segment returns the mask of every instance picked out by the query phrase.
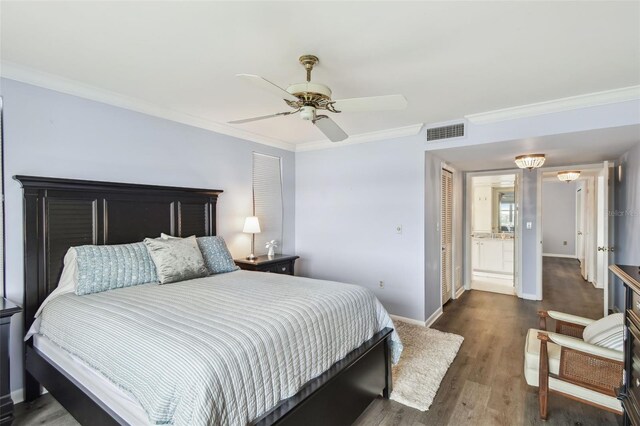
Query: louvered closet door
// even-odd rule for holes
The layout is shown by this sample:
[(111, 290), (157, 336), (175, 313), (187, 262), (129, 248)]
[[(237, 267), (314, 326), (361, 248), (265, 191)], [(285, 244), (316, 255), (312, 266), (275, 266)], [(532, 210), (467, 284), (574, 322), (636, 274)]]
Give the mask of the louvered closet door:
[(453, 176), (451, 172), (442, 168), (441, 187), (441, 246), (441, 276), (442, 304), (446, 303), (451, 298), (452, 292), (452, 250), (453, 202)]

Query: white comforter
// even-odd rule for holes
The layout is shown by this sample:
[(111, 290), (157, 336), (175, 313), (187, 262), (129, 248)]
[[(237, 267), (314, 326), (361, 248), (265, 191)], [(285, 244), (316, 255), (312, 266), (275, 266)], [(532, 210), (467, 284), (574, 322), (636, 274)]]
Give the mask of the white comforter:
[[(164, 285), (148, 284), (88, 295), (64, 294), (50, 301), (43, 309), (39, 332), (97, 370), (133, 397), (146, 411), (151, 423), (183, 425), (244, 425), (270, 410), (280, 401), (294, 395), (306, 382), (319, 375), (385, 327), (393, 327), (391, 319), (371, 291), (358, 286), (282, 275), (239, 271), (205, 278)], [(392, 354), (395, 363), (399, 357), (402, 347), (395, 330), (392, 337)]]

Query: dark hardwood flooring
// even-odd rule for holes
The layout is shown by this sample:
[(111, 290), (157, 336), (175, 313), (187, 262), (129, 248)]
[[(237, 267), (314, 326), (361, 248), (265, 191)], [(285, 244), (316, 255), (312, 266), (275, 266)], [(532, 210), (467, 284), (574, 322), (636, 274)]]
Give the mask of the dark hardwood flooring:
[(390, 400), (377, 399), (361, 416), (356, 424), (360, 426), (387, 425), (542, 425), (616, 425), (622, 423), (622, 417), (552, 394), (549, 400), (549, 418), (545, 423), (539, 419), (536, 388), (527, 386), (523, 372), (523, 356), (525, 336), (529, 328), (538, 328), (537, 312), (541, 309), (561, 311), (592, 318), (603, 317), (603, 292), (581, 278), (578, 260), (545, 257), (543, 267), (543, 301), (530, 301), (511, 296), (472, 290), (464, 293), (462, 297), (445, 305), (444, 314), (432, 327), (439, 330), (463, 335), (465, 339), (457, 356), (444, 378), (430, 409), (423, 413)]
[[(476, 291), (465, 292), (461, 298), (445, 305), (444, 315), (432, 326), (436, 329), (459, 334), (465, 337), (465, 341), (445, 377), (429, 411), (421, 412), (390, 400), (378, 399), (361, 415), (356, 424), (360, 426), (397, 425), (551, 425), (620, 425), (622, 417), (552, 394), (549, 403), (549, 418), (545, 423), (539, 419), (536, 390), (526, 385), (523, 374), (523, 352), (525, 335), (529, 328), (537, 328), (537, 310), (542, 309), (553, 309), (593, 318), (602, 317), (603, 293), (581, 279), (577, 260), (544, 257), (543, 280), (544, 302), (522, 300), (512, 296)], [(21, 404), (17, 405), (17, 418), (13, 426), (41, 424), (64, 426), (76, 425), (76, 421), (51, 397), (47, 395), (40, 398), (31, 405)]]

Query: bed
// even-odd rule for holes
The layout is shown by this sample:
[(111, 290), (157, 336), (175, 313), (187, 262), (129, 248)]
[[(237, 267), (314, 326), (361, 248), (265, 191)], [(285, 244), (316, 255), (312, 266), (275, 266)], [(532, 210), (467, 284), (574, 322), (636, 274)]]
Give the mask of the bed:
[[(82, 424), (144, 424), (151, 417), (155, 423), (167, 423), (167, 418), (149, 416), (149, 404), (141, 404), (140, 395), (132, 393), (100, 372), (91, 351), (99, 348), (88, 346), (65, 347), (58, 339), (64, 334), (54, 325), (70, 323), (80, 316), (72, 314), (63, 315), (78, 306), (77, 299), (96, 304), (84, 323), (94, 328), (93, 320), (105, 321), (97, 313), (104, 304), (113, 304), (112, 298), (137, 297), (141, 300), (167, 292), (177, 292), (161, 300), (173, 300), (179, 305), (179, 294), (198, 294), (199, 300), (206, 300), (206, 291), (214, 286), (219, 290), (208, 303), (218, 308), (211, 312), (223, 313), (225, 304), (214, 299), (228, 290), (228, 297), (238, 297), (235, 303), (244, 299), (251, 310), (273, 318), (272, 329), (284, 318), (293, 318), (276, 301), (292, 296), (291, 306), (299, 306), (308, 300), (316, 302), (299, 310), (301, 328), (295, 330), (294, 335), (312, 335), (311, 329), (322, 323), (339, 325), (325, 327), (317, 339), (321, 344), (301, 346), (291, 352), (305, 357), (305, 347), (315, 360), (309, 373), (286, 376), (297, 377), (281, 386), (266, 385), (271, 379), (250, 381), (260, 364), (279, 372), (279, 351), (266, 344), (259, 355), (244, 361), (253, 372), (223, 368), (234, 374), (233, 380), (240, 379), (253, 394), (260, 394), (260, 402), (248, 402), (249, 408), (235, 401), (237, 394), (225, 406), (224, 399), (229, 399), (224, 386), (205, 390), (207, 383), (194, 385), (193, 398), (209, 402), (204, 412), (180, 414), (178, 424), (205, 424), (207, 410), (218, 416), (212, 421), (228, 424), (332, 424), (351, 424), (377, 395), (388, 397), (391, 391), (391, 362), (395, 355), (392, 324), (383, 308), (360, 287), (301, 278), (244, 271), (238, 271), (179, 283), (174, 286), (150, 284), (118, 290), (103, 297), (71, 296), (55, 299), (61, 306), (44, 324), (46, 331), (28, 340), (25, 346), (25, 400), (30, 401), (39, 397), (41, 384)], [(145, 237), (166, 233), (179, 236), (204, 236), (215, 235), (217, 197), (223, 191), (34, 177), (17, 176), (24, 190), (25, 270), (25, 331), (32, 326), (34, 313), (56, 286), (62, 269), (62, 259), (68, 247), (88, 244), (119, 244), (140, 241)], [(200, 349), (187, 339), (173, 359), (187, 359)], [(136, 348), (146, 337), (133, 328), (120, 335), (133, 340), (126, 343)], [(234, 315), (230, 309), (223, 322), (215, 323), (216, 319), (207, 319), (214, 336)], [(341, 340), (346, 331), (356, 336), (343, 345), (326, 343)], [(119, 313), (122, 318), (138, 317), (139, 311), (131, 310)], [(338, 309), (341, 302), (352, 297), (358, 302)], [(146, 373), (151, 377), (171, 374), (152, 369)], [(262, 395), (261, 389), (277, 389), (283, 391)], [(243, 286), (246, 293), (237, 295), (232, 290)], [(193, 315), (210, 315), (204, 307)], [(245, 334), (250, 335), (253, 328), (243, 325)], [(178, 322), (185, 322), (189, 312), (185, 311)], [(128, 321), (112, 327), (126, 329)], [(241, 414), (228, 412), (242, 406)], [(285, 335), (279, 342), (293, 341)], [(269, 312), (269, 294), (274, 300)], [(267, 342), (277, 343), (278, 339), (270, 337)], [(377, 318), (361, 319), (368, 314)], [(323, 348), (337, 346), (330, 351)], [(279, 331), (274, 336), (288, 333)], [(359, 327), (347, 324), (365, 324)]]

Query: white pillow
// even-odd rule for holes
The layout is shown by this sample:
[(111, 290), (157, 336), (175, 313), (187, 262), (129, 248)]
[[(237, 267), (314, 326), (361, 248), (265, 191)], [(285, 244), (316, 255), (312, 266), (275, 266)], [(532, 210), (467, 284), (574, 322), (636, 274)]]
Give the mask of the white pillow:
[(583, 334), (583, 340), (587, 343), (593, 344), (599, 346), (621, 351), (623, 350), (624, 330), (624, 315), (621, 313), (615, 313), (594, 322), (585, 327)]
[(54, 290), (43, 302), (34, 316), (38, 317), (46, 304), (53, 299), (65, 293), (75, 292), (78, 281), (77, 253), (74, 247), (70, 247), (64, 257), (64, 266), (58, 285)]

